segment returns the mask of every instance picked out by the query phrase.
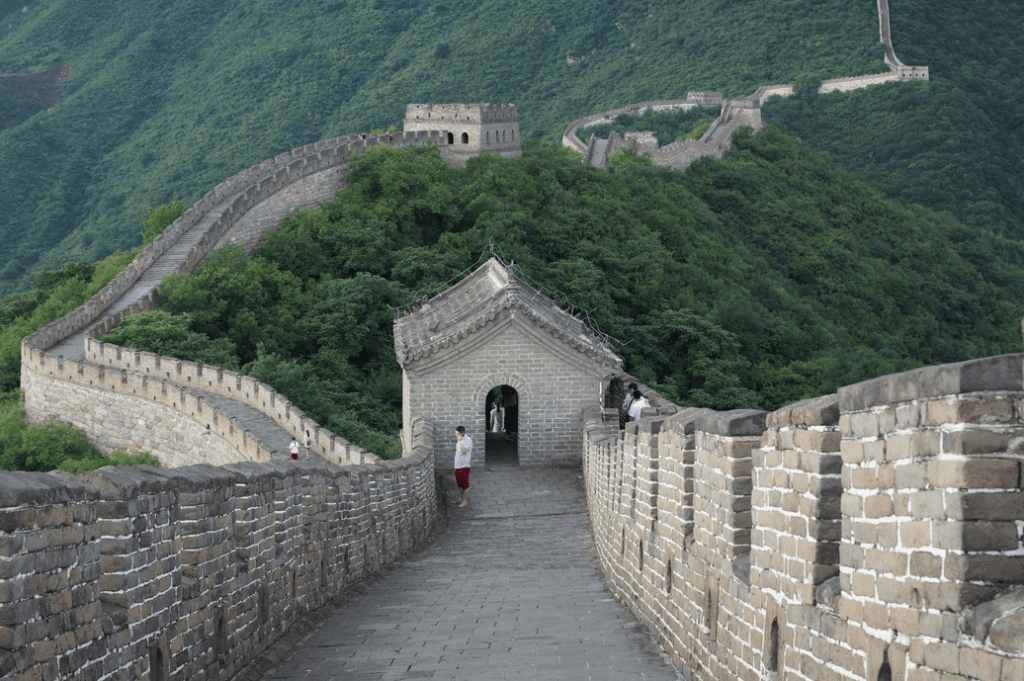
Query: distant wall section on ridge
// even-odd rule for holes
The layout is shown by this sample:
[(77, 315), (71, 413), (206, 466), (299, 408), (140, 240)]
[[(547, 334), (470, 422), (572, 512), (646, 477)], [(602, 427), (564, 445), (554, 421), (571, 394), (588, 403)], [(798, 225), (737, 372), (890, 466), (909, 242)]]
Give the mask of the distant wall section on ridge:
[[(703, 157), (722, 158), (731, 147), (733, 134), (741, 127), (750, 126), (755, 132), (764, 126), (759, 112), (761, 105), (773, 96), (789, 97), (795, 92), (792, 84), (763, 86), (747, 98), (722, 100), (721, 93), (688, 92), (686, 100), (668, 100), (629, 105), (576, 120), (567, 127), (562, 138), (563, 146), (577, 151), (584, 155), (583, 162), (598, 167), (607, 167), (609, 157), (619, 149), (631, 148), (649, 155), (654, 164), (684, 170), (697, 159)], [(578, 131), (602, 123), (612, 123), (617, 116), (625, 113), (641, 116), (648, 111), (685, 110), (698, 106), (710, 106), (721, 104), (721, 115), (700, 139), (675, 142), (653, 149), (614, 134), (606, 141), (593, 138), (585, 145), (579, 138)], [(883, 83), (916, 80), (929, 80), (929, 68), (925, 66), (908, 66), (902, 63), (896, 55), (892, 44), (887, 0), (877, 0), (880, 42), (886, 45), (885, 62), (890, 68), (890, 72), (823, 80), (817, 91), (822, 94), (839, 91), (846, 92)]]

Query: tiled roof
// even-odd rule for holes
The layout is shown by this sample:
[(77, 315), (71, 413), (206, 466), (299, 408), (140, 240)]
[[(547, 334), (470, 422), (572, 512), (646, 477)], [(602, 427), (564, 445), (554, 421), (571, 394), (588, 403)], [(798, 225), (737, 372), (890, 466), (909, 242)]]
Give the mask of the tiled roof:
[(601, 362), (621, 366), (621, 361), (606, 342), (599, 338), (578, 318), (561, 309), (557, 303), (518, 278), (495, 258), (491, 258), (488, 262), (447, 290), (428, 300), (417, 310), (397, 319), (394, 328), (395, 350), (399, 363), (403, 365), (427, 357), (463, 340), (489, 323), (504, 310), (510, 310), (568, 346)]

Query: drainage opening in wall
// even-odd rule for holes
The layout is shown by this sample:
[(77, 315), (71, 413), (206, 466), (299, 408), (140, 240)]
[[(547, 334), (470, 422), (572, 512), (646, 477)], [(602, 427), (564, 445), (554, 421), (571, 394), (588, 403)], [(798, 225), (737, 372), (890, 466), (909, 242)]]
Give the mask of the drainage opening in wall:
[(777, 619), (772, 620), (769, 636), (769, 641), (767, 653), (767, 657), (765, 666), (770, 673), (775, 673), (778, 669), (779, 647), (779, 628)]
[(519, 433), (519, 396), (516, 390), (508, 385), (500, 385), (491, 389), (487, 394), (485, 405), (485, 421), (487, 428), (485, 439), (485, 463), (488, 468), (517, 467), (519, 463), (518, 453)]
[(892, 681), (892, 676), (891, 667), (888, 658), (888, 649), (883, 654), (883, 660), (877, 675), (877, 681)]

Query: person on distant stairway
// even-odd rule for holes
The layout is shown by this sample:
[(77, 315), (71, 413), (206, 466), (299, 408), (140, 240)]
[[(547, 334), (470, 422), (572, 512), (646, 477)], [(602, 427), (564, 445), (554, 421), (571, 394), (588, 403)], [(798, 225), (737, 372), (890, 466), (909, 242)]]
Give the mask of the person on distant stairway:
[(460, 495), (456, 502), (456, 506), (465, 507), (468, 503), (469, 479), (473, 443), (470, 437), (466, 434), (464, 426), (460, 425), (455, 429), (456, 441), (454, 465), (456, 480), (461, 490)]

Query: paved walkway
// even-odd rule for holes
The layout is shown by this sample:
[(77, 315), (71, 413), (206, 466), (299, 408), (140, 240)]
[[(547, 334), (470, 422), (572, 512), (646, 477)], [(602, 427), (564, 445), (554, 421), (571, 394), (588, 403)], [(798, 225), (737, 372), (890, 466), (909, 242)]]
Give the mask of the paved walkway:
[(614, 680), (633, 679), (676, 680), (680, 678), (628, 611), (604, 587), (592, 542), (580, 470), (523, 470), (496, 466), (472, 471), (470, 504), (465, 508), (450, 508), (451, 529), (415, 559), (400, 565), (333, 608), (333, 615), (311, 630), (278, 667), (267, 670), (261, 678), (366, 681), (406, 679), (446, 679), (484, 681), (515, 679)]

